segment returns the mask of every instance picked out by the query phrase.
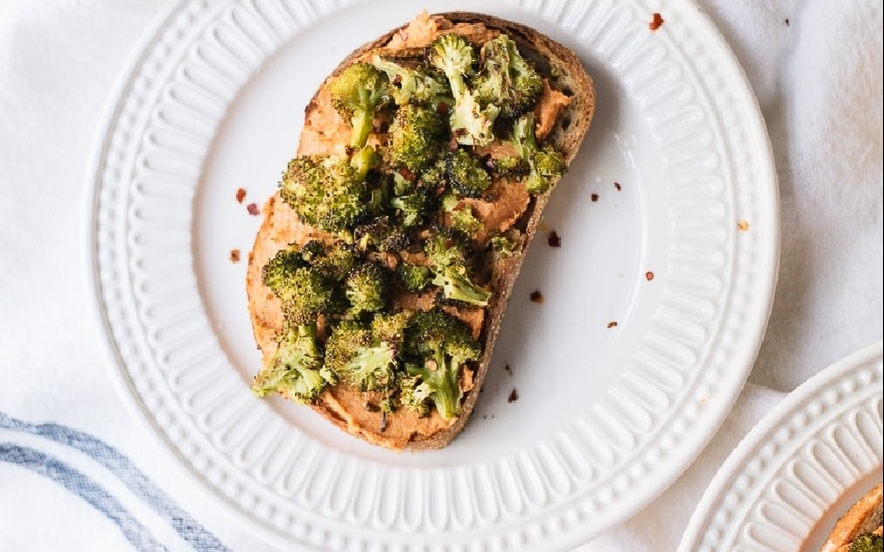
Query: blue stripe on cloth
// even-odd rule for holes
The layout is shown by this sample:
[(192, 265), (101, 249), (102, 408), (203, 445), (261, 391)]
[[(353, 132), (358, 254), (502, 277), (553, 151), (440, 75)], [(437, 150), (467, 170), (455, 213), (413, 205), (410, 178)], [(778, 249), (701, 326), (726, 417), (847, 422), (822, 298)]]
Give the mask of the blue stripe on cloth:
[(33, 424), (15, 419), (0, 411), (0, 428), (14, 430), (44, 437), (71, 447), (87, 455), (113, 472), (116, 476), (130, 491), (150, 505), (150, 507), (175, 529), (179, 536), (200, 552), (230, 552), (230, 550), (200, 524), (179, 507), (159, 488), (154, 484), (120, 451), (91, 435), (68, 427), (53, 423)]
[(53, 480), (85, 500), (93, 507), (115, 522), (127, 540), (140, 552), (167, 551), (164, 546), (152, 538), (149, 531), (142, 525), (108, 492), (85, 475), (55, 458), (34, 449), (9, 443), (0, 443), (0, 460), (24, 467)]

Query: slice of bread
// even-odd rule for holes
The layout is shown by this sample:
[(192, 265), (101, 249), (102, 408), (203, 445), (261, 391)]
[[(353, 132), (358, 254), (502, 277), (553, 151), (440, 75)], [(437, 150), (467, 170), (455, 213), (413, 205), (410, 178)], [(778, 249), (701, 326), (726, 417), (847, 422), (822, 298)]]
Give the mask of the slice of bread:
[[(858, 539), (869, 534), (877, 536), (879, 544), (882, 537), (882, 485), (880, 482), (852, 505), (850, 509), (841, 516), (830, 533), (820, 552), (853, 552), (851, 545), (858, 549), (859, 543), (855, 544)], [(880, 544), (876, 550), (881, 550)], [(864, 547), (861, 552), (867, 552)]]
[[(595, 107), (595, 94), (592, 81), (578, 58), (571, 50), (527, 26), (482, 14), (453, 12), (433, 15), (422, 13), (414, 21), (390, 32), (350, 54), (319, 88), (305, 110), (305, 120), (297, 152), (298, 156), (343, 153), (350, 134), (349, 123), (335, 111), (330, 98), (329, 82), (356, 61), (369, 61), (376, 54), (401, 60), (423, 55), (430, 43), (442, 34), (457, 33), (477, 47), (502, 33), (507, 34), (518, 46), (520, 52), (546, 81), (544, 95), (562, 100), (545, 105), (542, 99), (534, 109), (537, 116), (537, 138), (560, 152), (568, 165), (574, 159), (589, 127)], [(342, 383), (328, 386), (309, 406), (339, 428), (371, 443), (394, 449), (429, 449), (443, 447), (461, 432), (476, 403), (482, 383), (489, 368), (495, 343), (512, 289), (523, 259), (526, 246), (533, 238), (552, 189), (534, 196), (524, 192), (524, 186), (495, 182), (498, 192), (491, 204), (475, 199), (472, 204), (479, 218), (487, 225), (502, 229), (518, 229), (515, 254), (497, 260), (486, 285), (494, 293), (485, 308), (462, 309), (458, 314), (470, 327), (482, 346), (482, 356), (460, 377), (463, 399), (459, 415), (453, 419), (444, 419), (434, 410), (424, 417), (404, 408), (385, 413), (366, 406), (376, 398), (372, 394)], [(263, 209), (264, 219), (249, 257), (247, 288), (254, 335), (266, 366), (274, 355), (284, 320), (280, 301), (262, 280), (262, 268), (278, 252), (292, 245), (302, 245), (312, 239), (327, 240), (329, 235), (301, 221), (295, 212), (277, 193), (268, 200)], [(414, 297), (410, 307), (426, 308), (426, 298)], [(368, 142), (383, 140), (383, 136), (372, 134)], [(513, 204), (511, 211), (501, 207), (505, 201)]]

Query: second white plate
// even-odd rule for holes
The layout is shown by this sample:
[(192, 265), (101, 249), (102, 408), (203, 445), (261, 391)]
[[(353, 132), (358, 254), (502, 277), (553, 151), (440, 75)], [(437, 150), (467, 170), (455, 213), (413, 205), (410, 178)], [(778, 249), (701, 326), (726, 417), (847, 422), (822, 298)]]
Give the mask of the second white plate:
[(772, 410), (752, 429), (731, 454), (711, 482), (687, 528), (678, 552), (818, 552), (835, 522), (863, 493), (881, 481), (884, 456), (882, 409), (884, 402), (884, 376), (882, 372), (882, 346), (880, 342), (850, 356), (819, 373), (801, 385)]

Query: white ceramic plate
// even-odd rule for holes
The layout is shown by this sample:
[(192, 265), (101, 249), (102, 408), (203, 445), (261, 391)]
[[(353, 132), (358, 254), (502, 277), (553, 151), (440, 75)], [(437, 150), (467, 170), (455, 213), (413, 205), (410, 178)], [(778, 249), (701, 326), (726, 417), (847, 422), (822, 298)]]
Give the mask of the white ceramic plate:
[(723, 550), (738, 552), (818, 552), (837, 519), (862, 495), (881, 480), (884, 449), (882, 442), (882, 388), (882, 346), (880, 342), (852, 355), (822, 371), (801, 385), (765, 416), (744, 438), (727, 459), (713, 479), (693, 515), (679, 548), (679, 552), (715, 552)]
[[(561, 550), (578, 545), (636, 512), (663, 491), (696, 457), (730, 409), (752, 366), (769, 313), (778, 260), (777, 186), (768, 140), (755, 99), (731, 51), (706, 17), (690, 2), (603, 1), (427, 1), (419, 7), (408, 1), (184, 0), (170, 7), (143, 41), (120, 85), (96, 151), (88, 222), (93, 281), (118, 380), (138, 413), (203, 484), (249, 526), (273, 541), (310, 550)], [(465, 432), (443, 451), (401, 455), (366, 445), (330, 427), (307, 408), (252, 396), (248, 388), (259, 361), (251, 335), (244, 289), (245, 262), (230, 263), (230, 250), (239, 248), (244, 260), (260, 221), (244, 205), (269, 197), (295, 148), (305, 105), (318, 84), (350, 50), (415, 16), (420, 7), (429, 11), (478, 10), (531, 24), (576, 50), (595, 79), (599, 108), (583, 149), (548, 207), (544, 229), (561, 235), (562, 248), (549, 248), (543, 235), (532, 248), (514, 295), (482, 397)], [(655, 32), (648, 27), (654, 12), (661, 12), (665, 24)], [(542, 306), (527, 299), (534, 289), (546, 296)], [(234, 200), (239, 187), (248, 191), (243, 205)]]

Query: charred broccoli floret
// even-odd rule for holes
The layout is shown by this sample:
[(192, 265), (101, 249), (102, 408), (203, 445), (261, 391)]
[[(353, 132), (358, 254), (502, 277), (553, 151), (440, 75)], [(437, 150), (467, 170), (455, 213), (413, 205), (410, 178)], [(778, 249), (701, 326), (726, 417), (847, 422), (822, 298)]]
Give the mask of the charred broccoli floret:
[(847, 552), (881, 552), (884, 541), (881, 536), (870, 533), (866, 533), (854, 539)]
[(473, 235), (482, 228), (481, 222), (474, 214), (471, 206), (456, 194), (450, 191), (442, 196), (440, 203), (442, 210), (448, 214), (451, 227), (467, 235)]
[(403, 345), (405, 337), (405, 333), (412, 316), (412, 313), (408, 311), (402, 311), (395, 313), (377, 313), (372, 320), (371, 325), (371, 330), (374, 341), (385, 342), (399, 350)]
[(474, 252), (471, 243), (466, 236), (451, 229), (441, 228), (435, 228), (431, 234), (424, 243), (424, 252), (431, 266), (471, 266)]
[(446, 156), (446, 173), (449, 181), (456, 191), (464, 197), (480, 197), (485, 190), (491, 185), (491, 177), (483, 167), (480, 161), (467, 150), (460, 148), (454, 151), (450, 151)]
[(287, 320), (296, 325), (306, 325), (315, 323), (320, 314), (332, 314), (340, 312), (342, 305), (335, 281), (318, 268), (308, 265), (299, 251), (293, 248), (279, 251), (263, 268), (262, 275), (263, 281), (282, 302), (283, 311)]
[(356, 261), (356, 255), (352, 246), (342, 241), (336, 241), (328, 244), (317, 240), (311, 240), (301, 248), (300, 254), (304, 262), (315, 268), (324, 275), (336, 281), (342, 281), (355, 265)]
[(389, 299), (390, 277), (388, 269), (374, 262), (367, 261), (356, 266), (345, 279), (345, 294), (350, 303), (350, 313), (359, 314), (365, 312), (377, 312), (383, 310), (387, 305)]
[(529, 165), (529, 172), (522, 179), (528, 191), (533, 194), (543, 193), (556, 184), (565, 172), (566, 164), (564, 157), (560, 153), (550, 146), (538, 147), (535, 136), (535, 122), (533, 113), (529, 112), (515, 121), (513, 128), (513, 143), (520, 156)]
[(399, 360), (411, 314), (405, 311), (396, 314), (377, 313), (369, 324), (355, 320), (345, 320), (333, 329), (326, 346), (325, 361), (326, 370), (339, 375), (344, 380), (362, 390), (391, 389), (395, 383)]
[(335, 383), (334, 375), (323, 367), (323, 358), (317, 343), (315, 325), (303, 325), (290, 328), (279, 341), (271, 362), (256, 377), (252, 387), (253, 392), (260, 397), (264, 397), (273, 392), (279, 392), (295, 402), (310, 403), (320, 394), (327, 384)]
[(337, 111), (344, 117), (349, 119), (352, 126), (352, 132), (349, 146), (356, 148), (362, 148), (366, 143), (369, 134), (373, 127), (373, 123), (377, 109), (382, 105), (388, 102), (390, 98), (390, 84), (386, 74), (369, 63), (358, 62), (349, 66), (329, 84), (332, 104)]
[(493, 126), (499, 110), (493, 103), (483, 107), (476, 99), (473, 92), (467, 87), (466, 78), (472, 75), (474, 71), (475, 52), (473, 46), (462, 36), (452, 33), (439, 36), (428, 48), (428, 57), (430, 64), (444, 73), (447, 78), (454, 98), (455, 104), (449, 115), (452, 134), (458, 143), (470, 145), (486, 145), (494, 140)]
[(386, 74), (391, 85), (390, 92), (397, 105), (415, 104), (424, 105), (435, 109), (440, 103), (453, 104), (453, 100), (444, 75), (438, 75), (428, 67), (408, 68), (374, 54), (372, 59), (372, 64)]
[(325, 361), (325, 369), (337, 375), (343, 380), (364, 391), (386, 388), (394, 383), (397, 351), (393, 346), (385, 342), (379, 342), (373, 338), (371, 330), (367, 324), (354, 320), (345, 320), (334, 328), (326, 344)]
[(383, 252), (397, 252), (407, 248), (411, 242), (410, 236), (388, 216), (384, 215), (359, 226), (354, 229), (355, 244), (358, 249), (365, 251), (371, 247)]
[(386, 151), (387, 160), (394, 167), (399, 168), (403, 167), (415, 173), (419, 172), (433, 163), (444, 146), (447, 146), (447, 125), (434, 109), (408, 104), (400, 107), (397, 111), (390, 129), (391, 142)]
[(519, 242), (506, 235), (495, 235), (490, 240), (492, 251), (500, 258), (507, 258), (519, 250)]
[(420, 187), (415, 189), (412, 193), (398, 197), (391, 198), (390, 203), (390, 207), (396, 210), (401, 220), (402, 224), (405, 228), (411, 228), (419, 225), (423, 223), (428, 215), (435, 207), (436, 199), (432, 191), (426, 188)]
[(345, 232), (372, 214), (372, 190), (366, 179), (365, 166), (360, 157), (353, 158), (361, 161), (355, 168), (350, 158), (343, 156), (299, 156), (290, 162), (281, 185), (280, 193), (284, 201), (291, 206), (304, 222), (330, 232)]
[(472, 252), (467, 239), (457, 232), (440, 232), (428, 238), (424, 249), (433, 273), (432, 284), (441, 288), (443, 297), (447, 300), (459, 302), (469, 305), (482, 307), (486, 306), (492, 295), (490, 291), (475, 284), (470, 280), (469, 271), (472, 259)]
[(404, 287), (409, 291), (414, 293), (418, 293), (426, 289), (432, 283), (433, 275), (428, 267), (413, 264), (405, 262), (400, 262), (396, 270), (398, 276)]
[(493, 293), (473, 283), (463, 267), (450, 266), (436, 269), (432, 283), (441, 288), (442, 295), (446, 301), (451, 301), (477, 307), (486, 307)]
[(493, 104), (500, 109), (500, 115), (511, 118), (517, 117), (532, 108), (543, 90), (543, 82), (541, 77), (529, 63), (519, 53), (516, 43), (505, 34), (501, 34), (496, 38), (485, 43), (480, 50), (480, 60), (482, 68), (474, 83), (475, 94), (481, 105)]
[(419, 175), (418, 180), (419, 184), (424, 187), (431, 190), (442, 189), (446, 188), (449, 184), (448, 179), (446, 165), (447, 164), (444, 156), (440, 156), (432, 165), (428, 167)]
[(463, 321), (436, 308), (428, 311), (420, 311), (414, 314), (406, 331), (405, 346), (407, 356), (406, 373), (411, 377), (403, 379), (400, 385), (400, 403), (420, 413), (426, 413), (426, 402), (430, 399), (443, 419), (451, 419), (459, 414), (463, 395), (459, 381), (461, 368), (465, 363), (477, 360), (481, 354), (481, 345), (473, 338), (469, 328)]
[(422, 417), (429, 414), (430, 407), (428, 401), (432, 395), (433, 389), (429, 384), (423, 385), (420, 377), (405, 375), (400, 380), (399, 404), (403, 407), (413, 411)]
[(281, 299), (286, 323), (286, 330), (279, 342), (272, 360), (262, 372), (258, 374), (252, 388), (257, 395), (263, 396), (276, 391), (298, 402), (310, 402), (322, 391), (326, 384), (335, 382), (333, 374), (323, 369), (323, 356), (317, 340), (316, 322), (319, 315), (327, 315), (340, 311), (341, 304), (334, 282), (318, 269), (308, 264), (299, 250), (294, 248), (280, 251), (263, 267), (263, 282)]

